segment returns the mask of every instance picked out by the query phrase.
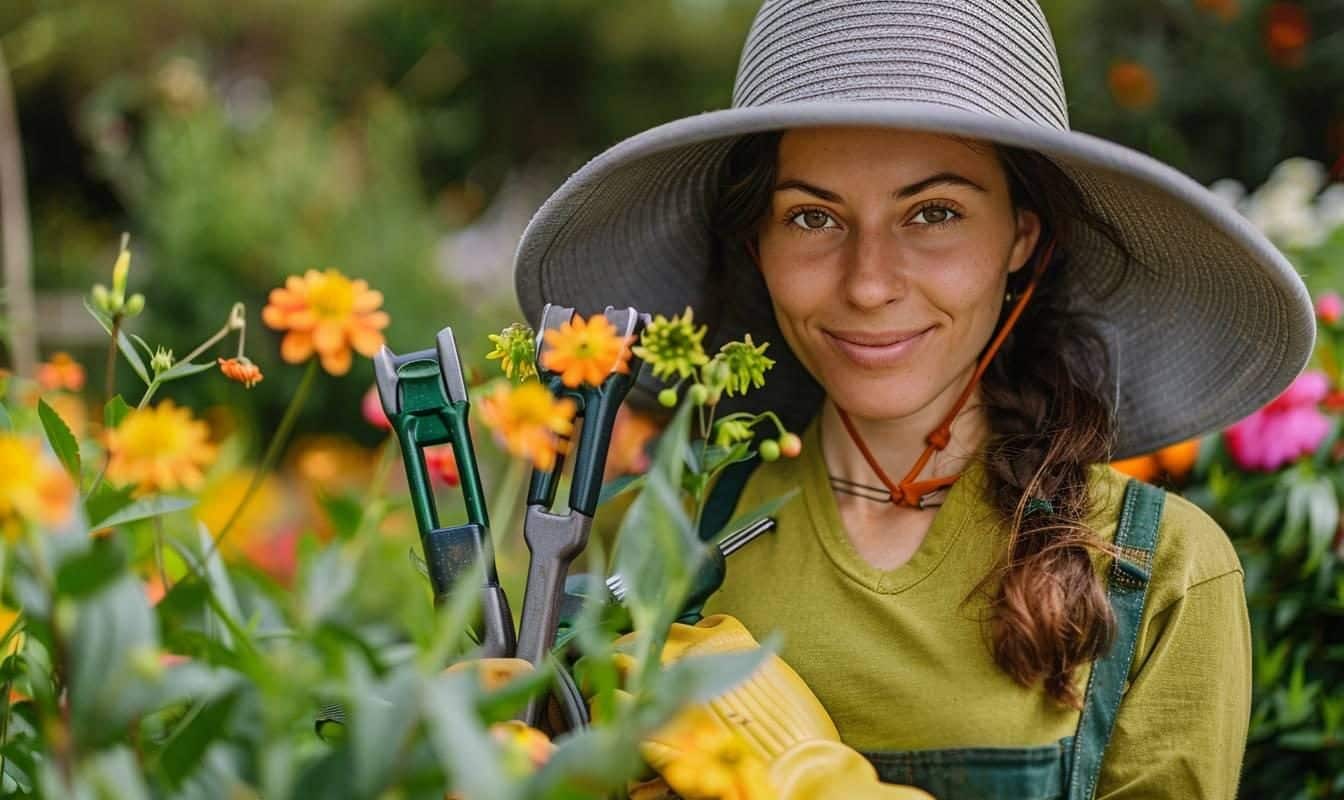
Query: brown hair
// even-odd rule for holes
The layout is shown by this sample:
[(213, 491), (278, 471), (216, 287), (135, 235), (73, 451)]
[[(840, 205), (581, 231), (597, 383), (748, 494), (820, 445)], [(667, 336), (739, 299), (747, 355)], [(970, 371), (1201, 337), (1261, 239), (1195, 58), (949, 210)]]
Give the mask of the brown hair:
[[(1043, 229), (1034, 259), (1053, 236), (1057, 249), (1033, 298), (982, 378), (981, 392), (990, 430), (984, 456), (990, 499), (1007, 526), (1008, 540), (1003, 561), (978, 587), (984, 590), (997, 577), (998, 591), (991, 601), (990, 644), (996, 663), (1024, 687), (1042, 682), (1049, 696), (1065, 706), (1081, 707), (1081, 698), (1073, 680), (1075, 668), (1104, 655), (1113, 636), (1114, 620), (1101, 580), (1093, 573), (1092, 550), (1112, 551), (1085, 523), (1092, 510), (1089, 482), (1090, 466), (1109, 460), (1115, 427), (1105, 382), (1110, 374), (1106, 344), (1088, 319), (1067, 309), (1069, 247), (1085, 226), (1124, 252), (1116, 231), (1087, 209), (1077, 185), (1051, 161), (1035, 152), (995, 146), (1007, 176), (1014, 208), (1032, 210), (1040, 216)], [(781, 133), (771, 132), (738, 139), (725, 158), (711, 225), (723, 244), (720, 271), (756, 269), (747, 251), (770, 205)], [(1023, 288), (1032, 270), (1023, 268), (1009, 277), (1009, 291), (1015, 294)]]

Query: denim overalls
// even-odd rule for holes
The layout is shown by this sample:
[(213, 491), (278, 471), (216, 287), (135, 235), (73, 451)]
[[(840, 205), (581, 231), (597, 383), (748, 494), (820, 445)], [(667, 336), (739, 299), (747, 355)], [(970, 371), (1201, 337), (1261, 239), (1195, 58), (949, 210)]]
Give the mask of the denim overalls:
[[(1103, 757), (1127, 683), (1128, 674), (1137, 639), (1165, 495), (1162, 490), (1134, 479), (1126, 487), (1114, 541), (1125, 557), (1115, 561), (1109, 573), (1108, 596), (1116, 621), (1114, 642), (1108, 654), (1093, 664), (1076, 733), (1047, 746), (1020, 748), (995, 747), (862, 753), (872, 762), (883, 782), (917, 786), (941, 800), (1090, 800), (1094, 795)], [(711, 494), (702, 520), (701, 533), (713, 535), (727, 522), (756, 461), (735, 464), (723, 473)]]

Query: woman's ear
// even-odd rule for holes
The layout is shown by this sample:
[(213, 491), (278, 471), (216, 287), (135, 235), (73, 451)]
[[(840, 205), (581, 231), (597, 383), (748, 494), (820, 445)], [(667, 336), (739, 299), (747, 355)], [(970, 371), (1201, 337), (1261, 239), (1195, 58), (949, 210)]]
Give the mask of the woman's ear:
[(1016, 272), (1026, 265), (1028, 260), (1035, 249), (1041, 235), (1041, 223), (1039, 215), (1034, 211), (1026, 209), (1018, 209), (1016, 213), (1017, 221), (1017, 230), (1009, 262), (1010, 266), (1009, 272)]

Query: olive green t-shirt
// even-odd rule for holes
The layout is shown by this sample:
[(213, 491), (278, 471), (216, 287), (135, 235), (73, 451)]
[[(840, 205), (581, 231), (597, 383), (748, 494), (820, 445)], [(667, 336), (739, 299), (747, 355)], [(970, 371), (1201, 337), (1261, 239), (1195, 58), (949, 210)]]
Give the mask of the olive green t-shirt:
[[(797, 671), (829, 711), (845, 743), (864, 751), (1043, 746), (1075, 733), (1080, 712), (1056, 705), (1039, 685), (1023, 688), (997, 666), (989, 648), (987, 598), (974, 588), (988, 574), (1007, 541), (985, 496), (983, 469), (973, 466), (953, 485), (918, 550), (907, 563), (887, 571), (865, 563), (848, 540), (829, 481), (815, 420), (805, 434), (801, 457), (760, 465), (749, 480), (736, 507), (746, 510), (798, 487), (801, 492), (776, 514), (777, 528), (729, 557), (726, 581), (703, 611), (736, 615), (759, 638), (782, 634), (781, 656)], [(1168, 494), (1129, 682), (1103, 762), (1096, 798), (1234, 798), (1248, 729), (1251, 695), (1251, 642), (1241, 566), (1232, 545), (1217, 524), (1185, 499)], [(1094, 531), (1111, 540), (1127, 478), (1105, 465), (1093, 470)], [(1082, 692), (1089, 669), (1075, 676)]]

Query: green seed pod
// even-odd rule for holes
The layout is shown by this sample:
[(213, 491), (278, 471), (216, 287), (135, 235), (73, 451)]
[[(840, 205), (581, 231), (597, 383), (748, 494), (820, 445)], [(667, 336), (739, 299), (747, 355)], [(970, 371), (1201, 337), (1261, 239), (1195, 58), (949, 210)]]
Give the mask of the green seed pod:
[(761, 443), (759, 447), (759, 454), (763, 461), (770, 462), (776, 461), (780, 457), (781, 451), (779, 443), (774, 440), (766, 440)]
[(658, 397), (658, 401), (662, 406), (670, 408), (675, 407), (678, 401), (678, 397), (675, 389), (667, 388), (659, 392)]
[(693, 405), (702, 406), (710, 399), (710, 392), (708, 388), (702, 384), (694, 384), (687, 393)]
[(127, 316), (133, 317), (139, 314), (144, 310), (145, 304), (145, 297), (141, 293), (136, 293), (127, 299), (124, 310)]

